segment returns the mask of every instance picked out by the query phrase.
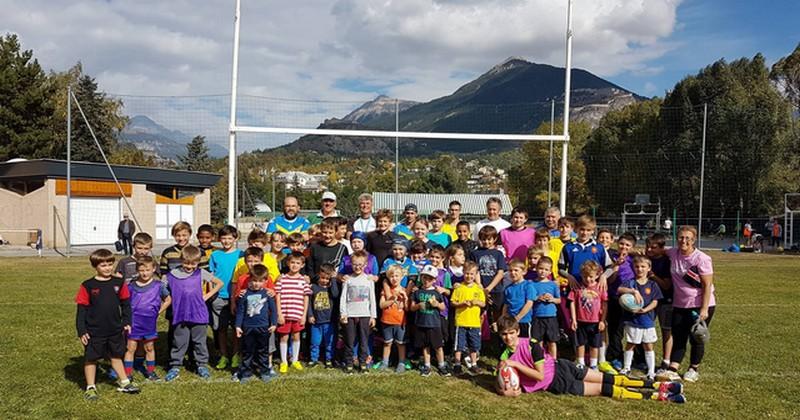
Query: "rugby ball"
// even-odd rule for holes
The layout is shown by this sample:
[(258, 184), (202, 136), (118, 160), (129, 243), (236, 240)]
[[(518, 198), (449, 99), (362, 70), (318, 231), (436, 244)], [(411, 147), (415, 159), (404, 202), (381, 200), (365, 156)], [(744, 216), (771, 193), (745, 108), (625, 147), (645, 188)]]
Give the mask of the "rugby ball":
[(517, 371), (512, 367), (508, 366), (503, 363), (501, 367), (499, 368), (497, 376), (498, 385), (498, 389), (505, 391), (510, 390), (515, 390), (519, 389), (519, 377)]
[(622, 294), (619, 298), (619, 303), (622, 308), (630, 312), (635, 312), (642, 308), (642, 305), (636, 302), (634, 295), (629, 293), (625, 293), (627, 294)]

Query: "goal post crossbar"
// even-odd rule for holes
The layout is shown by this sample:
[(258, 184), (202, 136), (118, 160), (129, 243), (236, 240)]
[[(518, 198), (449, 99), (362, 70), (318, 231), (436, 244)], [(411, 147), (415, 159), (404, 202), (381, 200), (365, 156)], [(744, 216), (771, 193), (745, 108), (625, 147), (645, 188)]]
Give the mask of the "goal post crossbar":
[(230, 131), (237, 133), (257, 133), (336, 136), (371, 137), (418, 139), (476, 140), (527, 141), (569, 141), (566, 135), (538, 135), (516, 134), (492, 134), (470, 133), (426, 132), (393, 131), (373, 130), (354, 130), (298, 128), (243, 126), (235, 126)]

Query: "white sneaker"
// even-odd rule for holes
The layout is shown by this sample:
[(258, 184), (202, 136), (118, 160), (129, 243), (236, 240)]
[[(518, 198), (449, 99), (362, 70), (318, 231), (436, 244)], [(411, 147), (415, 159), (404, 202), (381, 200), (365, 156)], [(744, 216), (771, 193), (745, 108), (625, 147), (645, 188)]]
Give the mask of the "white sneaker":
[(630, 373), (630, 369), (626, 369), (624, 368), (619, 371), (619, 375), (628, 376)]
[(469, 356), (465, 356), (467, 357), (464, 357), (463, 361), (467, 369), (468, 369), (472, 368), (473, 364), (471, 359)]
[(697, 371), (693, 369), (689, 369), (684, 373), (683, 378), (684, 381), (692, 383), (697, 382), (699, 379), (699, 375)]

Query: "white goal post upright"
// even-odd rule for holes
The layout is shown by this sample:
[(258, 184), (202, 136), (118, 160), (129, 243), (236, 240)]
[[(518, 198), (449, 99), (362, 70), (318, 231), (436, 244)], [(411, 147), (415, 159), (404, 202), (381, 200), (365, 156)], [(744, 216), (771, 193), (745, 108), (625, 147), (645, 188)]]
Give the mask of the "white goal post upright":
[(571, 81), (572, 36), (572, 20), (573, 0), (567, 0), (567, 11), (566, 50), (563, 131), (562, 135), (492, 134), (476, 133), (421, 132), (399, 131), (397, 124), (394, 131), (368, 130), (349, 130), (305, 128), (239, 126), (236, 122), (236, 103), (237, 97), (241, 7), (241, 0), (236, 0), (234, 24), (232, 75), (231, 108), (229, 131), (228, 196), (228, 223), (235, 225), (236, 173), (236, 133), (294, 134), (301, 135), (331, 135), (361, 137), (374, 137), (404, 139), (474, 140), (537, 141), (562, 141), (562, 163), (559, 205), (562, 214), (566, 214), (567, 174), (569, 131), (569, 112)]

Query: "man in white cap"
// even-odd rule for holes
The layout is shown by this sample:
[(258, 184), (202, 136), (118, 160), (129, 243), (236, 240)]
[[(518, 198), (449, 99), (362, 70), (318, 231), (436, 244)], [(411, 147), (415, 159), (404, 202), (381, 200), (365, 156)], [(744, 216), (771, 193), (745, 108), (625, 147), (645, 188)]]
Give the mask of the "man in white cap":
[(333, 192), (329, 191), (326, 191), (322, 194), (320, 211), (313, 217), (309, 219), (312, 224), (317, 224), (326, 218), (331, 217), (338, 217), (340, 213), (336, 209), (337, 196)]

